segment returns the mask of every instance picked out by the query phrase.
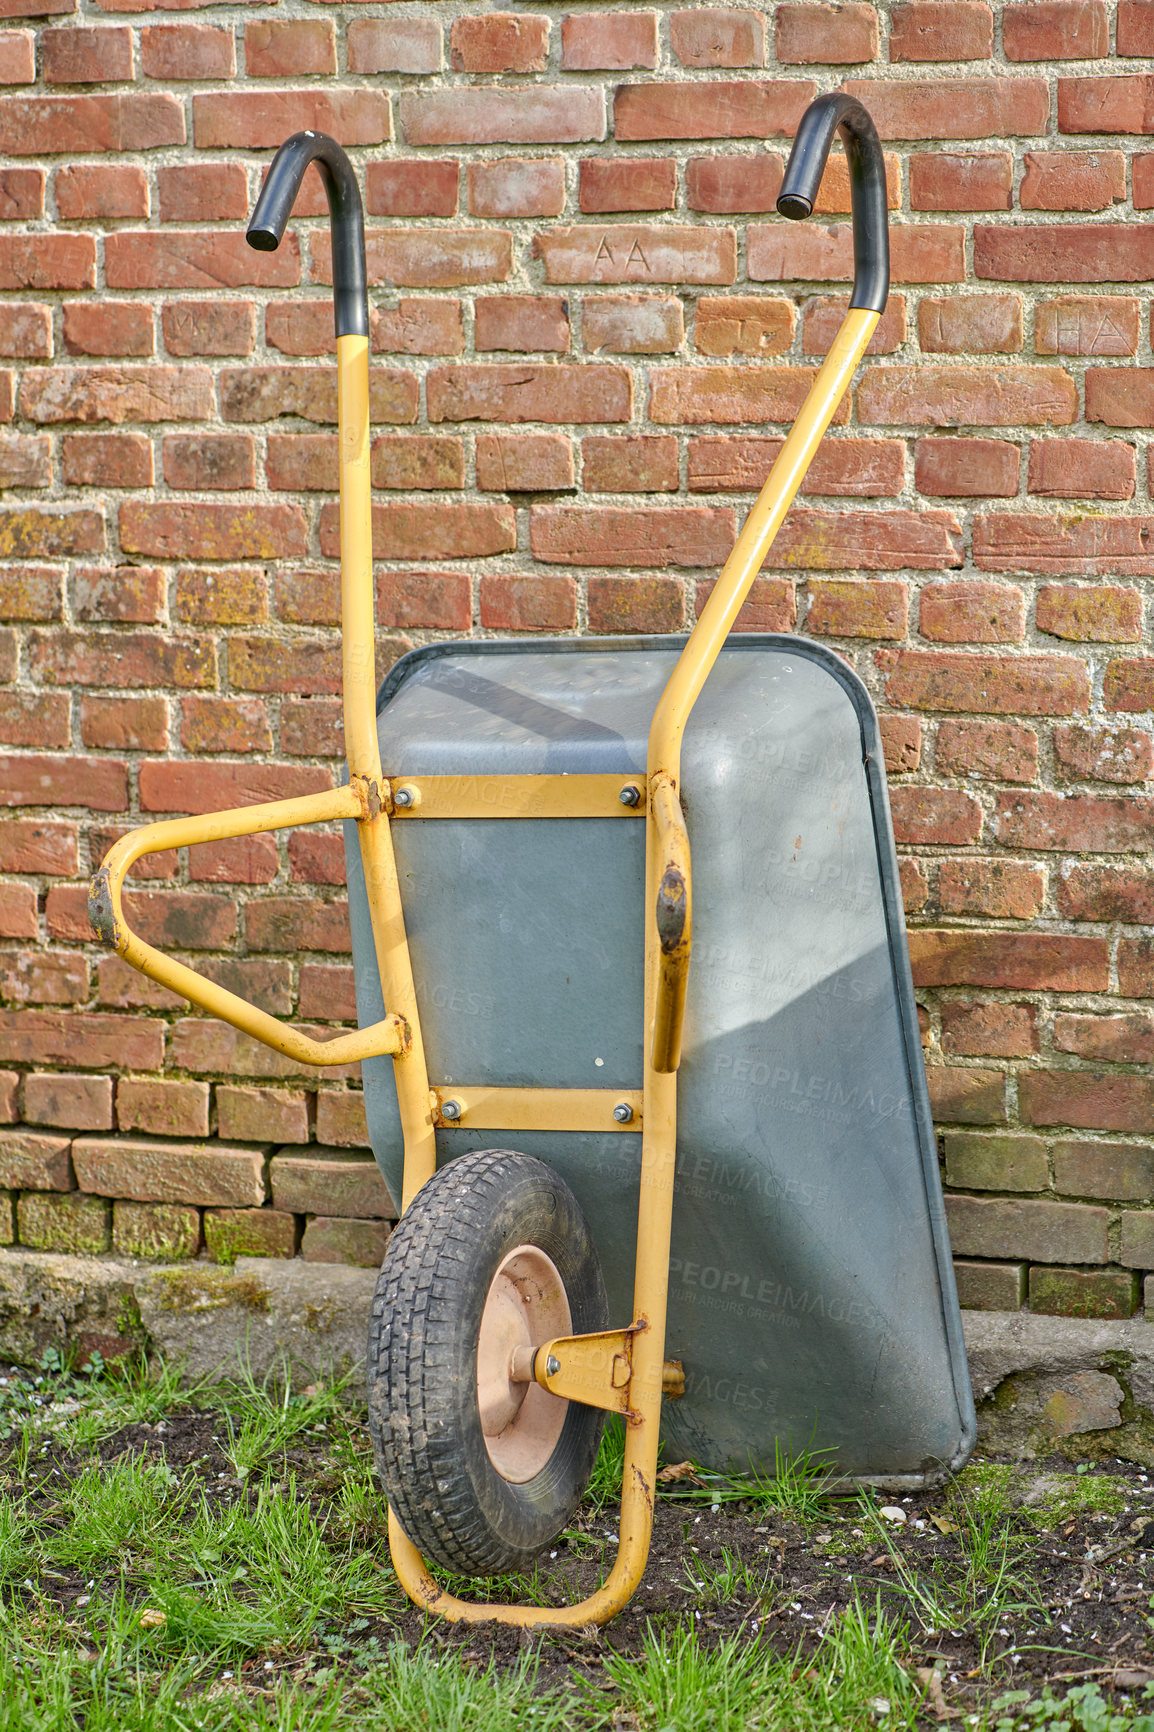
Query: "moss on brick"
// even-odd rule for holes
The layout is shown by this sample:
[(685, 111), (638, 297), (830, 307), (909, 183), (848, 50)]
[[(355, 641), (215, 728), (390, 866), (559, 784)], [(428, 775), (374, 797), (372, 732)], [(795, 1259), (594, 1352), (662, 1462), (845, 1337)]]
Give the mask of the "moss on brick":
[(113, 1249), (118, 1255), (159, 1260), (187, 1259), (195, 1256), (200, 1246), (200, 1213), (190, 1205), (117, 1201), (113, 1208)]
[(21, 1195), (17, 1207), (17, 1227), (20, 1244), (32, 1249), (64, 1253), (96, 1255), (109, 1251), (111, 1244), (111, 1205), (107, 1200), (77, 1192), (32, 1192)]

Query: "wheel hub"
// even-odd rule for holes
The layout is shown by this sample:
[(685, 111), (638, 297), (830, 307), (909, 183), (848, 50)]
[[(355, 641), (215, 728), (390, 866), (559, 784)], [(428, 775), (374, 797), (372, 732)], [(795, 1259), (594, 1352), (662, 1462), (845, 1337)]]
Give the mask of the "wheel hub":
[(546, 1465), (561, 1435), (569, 1403), (533, 1382), (523, 1378), (533, 1351), (552, 1338), (572, 1332), (571, 1312), (561, 1277), (551, 1258), (538, 1247), (523, 1243), (505, 1256), (495, 1273), (482, 1311), (477, 1354), (477, 1398), (485, 1445), (496, 1472), (512, 1483), (526, 1483)]

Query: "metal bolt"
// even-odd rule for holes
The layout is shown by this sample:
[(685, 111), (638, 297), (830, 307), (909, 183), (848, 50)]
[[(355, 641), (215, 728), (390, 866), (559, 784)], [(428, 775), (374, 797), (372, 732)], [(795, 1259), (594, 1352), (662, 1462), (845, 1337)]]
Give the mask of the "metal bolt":
[(556, 1375), (561, 1370), (561, 1365), (559, 1360), (554, 1355), (550, 1354), (547, 1358), (546, 1363), (546, 1374), (551, 1377)]
[(641, 800), (641, 790), (636, 785), (630, 784), (621, 789), (619, 795), (620, 803), (627, 807), (633, 808), (639, 805)]
[(634, 1116), (633, 1109), (627, 1102), (621, 1102), (614, 1107), (613, 1114), (615, 1121), (621, 1124), (627, 1124), (631, 1122)]
[(455, 1100), (451, 1099), (443, 1102), (440, 1115), (447, 1121), (456, 1121), (460, 1119), (462, 1112), (461, 1104)]
[(394, 806), (404, 809), (414, 806), (414, 790), (410, 787), (398, 787), (394, 792), (393, 799)]

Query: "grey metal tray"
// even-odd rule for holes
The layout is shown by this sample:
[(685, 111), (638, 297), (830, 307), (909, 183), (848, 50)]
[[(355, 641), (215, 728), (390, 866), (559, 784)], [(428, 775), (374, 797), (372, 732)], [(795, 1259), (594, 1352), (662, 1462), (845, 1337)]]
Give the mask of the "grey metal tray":
[[(775, 1446), (829, 1450), (844, 1475), (912, 1484), (963, 1461), (974, 1443), (974, 1417), (929, 1112), (876, 717), (863, 684), (833, 653), (800, 637), (731, 637), (694, 708), (684, 743), (682, 796), (693, 856), (694, 936), (682, 1063), (666, 1356), (684, 1362), (687, 1394), (662, 1410), (667, 1451), (719, 1470), (774, 1463)], [(433, 1083), (639, 1088), (642, 1074), (643, 824), (613, 820), (412, 820), (392, 827), (430, 1074)], [(650, 717), (684, 642), (683, 638), (438, 643), (412, 652), (393, 667), (378, 699), (380, 748), (385, 775), (643, 772)], [(445, 1131), (437, 1132), (438, 1158), (510, 1143), (551, 1163), (573, 1188), (587, 1215), (604, 1265), (614, 1327), (631, 1319), (640, 1135)], [(403, 1150), (391, 1061), (364, 1063), (366, 1109), (373, 1150), (394, 1195), (400, 1197)], [(383, 1010), (354, 825), (345, 829), (359, 1022), (377, 1021)]]

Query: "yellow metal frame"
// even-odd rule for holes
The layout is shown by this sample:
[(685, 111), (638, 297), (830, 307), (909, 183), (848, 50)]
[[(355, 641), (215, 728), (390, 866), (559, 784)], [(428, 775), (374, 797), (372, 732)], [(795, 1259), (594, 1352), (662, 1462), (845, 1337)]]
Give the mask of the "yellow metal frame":
[[(664, 1360), (682, 1018), (691, 949), (691, 861), (680, 801), (681, 744), (689, 715), (878, 322), (877, 312), (850, 310), (659, 701), (650, 730), (646, 776), (418, 777), (386, 781), (382, 774), (376, 724), (368, 411), (368, 340), (346, 335), (337, 341), (344, 707), (349, 786), (299, 800), (153, 825), (128, 834), (111, 851), (92, 884), (92, 918), (103, 939), (133, 966), (281, 1052), (309, 1064), (341, 1064), (379, 1052), (393, 1055), (404, 1138), (403, 1210), (435, 1170), (434, 1127), (452, 1123), (491, 1128), (642, 1129), (642, 1148), (633, 1319), (625, 1330), (559, 1339), (538, 1352), (535, 1376), (544, 1386), (627, 1417), (618, 1554), (605, 1584), (577, 1605), (557, 1607), (470, 1603), (442, 1589), (390, 1509), (388, 1533), (396, 1572), (412, 1601), (451, 1620), (576, 1627), (608, 1621), (627, 1604), (642, 1578), (651, 1537), (662, 1395), (678, 1393), (680, 1368)], [(645, 1065), (641, 1091), (430, 1088), (389, 822), (451, 817), (632, 817), (646, 820)], [(373, 1027), (317, 1043), (154, 950), (130, 931), (120, 893), (128, 867), (151, 851), (338, 818), (356, 819), (384, 1000), (391, 1013)], [(612, 1108), (629, 1105), (633, 1120), (621, 1125)]]

